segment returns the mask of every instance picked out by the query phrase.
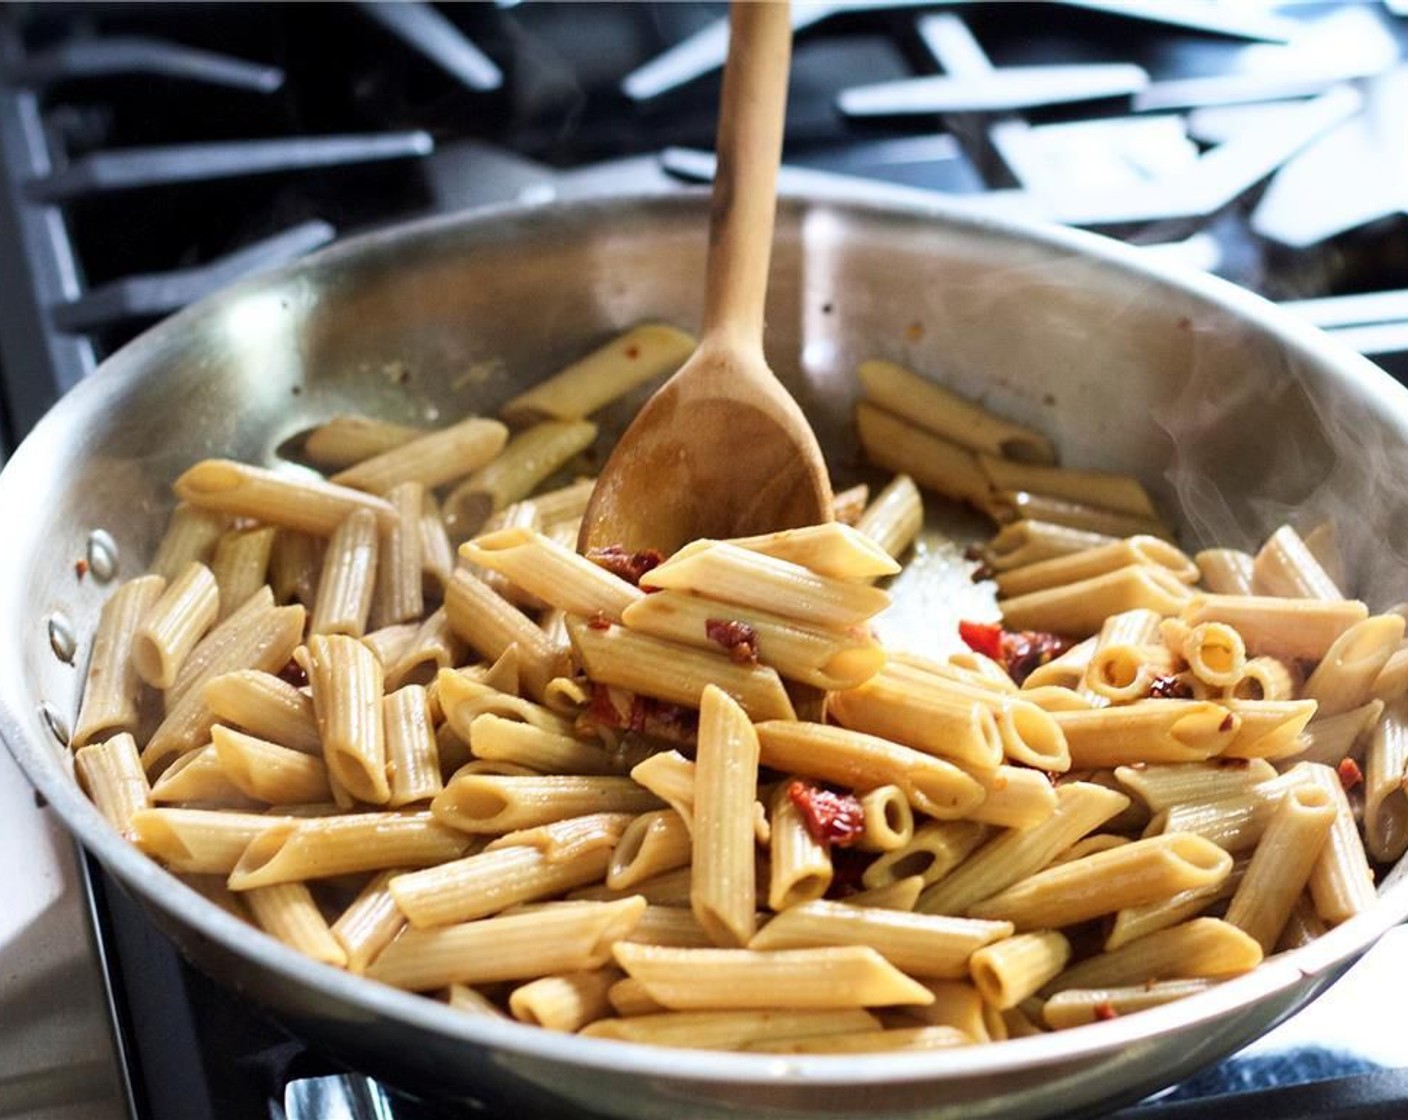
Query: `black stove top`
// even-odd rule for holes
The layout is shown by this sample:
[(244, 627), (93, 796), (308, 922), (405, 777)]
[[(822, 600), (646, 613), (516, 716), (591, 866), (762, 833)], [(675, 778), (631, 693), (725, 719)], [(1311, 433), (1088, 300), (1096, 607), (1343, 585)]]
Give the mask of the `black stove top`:
[[(726, 15), (721, 3), (558, 4), (315, 4), (9, 5), (0, 17), (0, 460), (60, 395), (145, 326), (243, 275), (280, 264), (340, 237), (401, 219), (492, 202), (670, 188), (708, 176)], [(1053, 3), (832, 0), (799, 4), (783, 181), (896, 198), (931, 192), (965, 196), (975, 206), (1104, 231), (1280, 300), (1408, 379), (1408, 17), (1404, 4), (1093, 0)], [(411, 1100), (356, 1074), (340, 1072), (187, 967), (125, 896), (92, 873), (93, 905), (135, 1117), (147, 1118), (450, 1117), (468, 1112)], [(1154, 1120), (1251, 1114), (1264, 1118), (1408, 1116), (1408, 1047), (1351, 1045), (1331, 1019), (1296, 1037), (1283, 1045), (1270, 1040), (1129, 1114)], [(1381, 1004), (1395, 972), (1379, 949), (1365, 963)], [(531, 1117), (528, 1104), (486, 1101), (469, 1115)]]

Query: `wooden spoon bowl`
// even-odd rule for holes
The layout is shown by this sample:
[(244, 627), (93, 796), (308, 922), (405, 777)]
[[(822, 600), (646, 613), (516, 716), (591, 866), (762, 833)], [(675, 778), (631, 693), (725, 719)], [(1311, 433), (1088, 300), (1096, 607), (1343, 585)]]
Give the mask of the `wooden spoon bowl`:
[(585, 515), (578, 545), (584, 550), (617, 545), (630, 551), (651, 548), (667, 554), (695, 538), (743, 536), (832, 520), (832, 493), (820, 447), (802, 412), (768, 368), (762, 349), (763, 318), (775, 209), (776, 178), (781, 155), (792, 28), (786, 3), (734, 3), (730, 18), (730, 43), (720, 109), (702, 341), (690, 359), (647, 403), (620, 440), (600, 475)]

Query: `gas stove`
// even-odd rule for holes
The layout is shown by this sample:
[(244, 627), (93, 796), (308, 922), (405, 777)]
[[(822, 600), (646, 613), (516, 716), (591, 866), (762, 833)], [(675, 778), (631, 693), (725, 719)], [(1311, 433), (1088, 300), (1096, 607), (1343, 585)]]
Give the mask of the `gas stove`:
[[(146, 326), (238, 278), (285, 263), (339, 238), (415, 216), (511, 201), (529, 205), (600, 195), (681, 190), (708, 180), (727, 13), (720, 3), (557, 4), (15, 5), (0, 10), (0, 458), (55, 400)], [(1279, 4), (1222, 0), (1053, 0), (1049, 3), (834, 0), (794, 5), (796, 37), (782, 190), (909, 202), (941, 195), (977, 211), (1073, 225), (1116, 236), (1184, 267), (1207, 270), (1274, 299), (1408, 380), (1408, 6), (1401, 2)], [(0, 922), (0, 1112), (52, 1117), (225, 1118), (531, 1116), (522, 1100), (447, 1110), (332, 1066), (190, 969), (120, 891), (76, 857), (5, 758), (0, 762), (0, 882), (19, 885), (19, 901)], [(1408, 994), (1392, 956), (1405, 950), (1400, 930), (1371, 952), (1333, 991), (1243, 1053), (1120, 1117), (1165, 1120), (1255, 1113), (1266, 1119), (1408, 1115), (1408, 1042), (1386, 1017)]]

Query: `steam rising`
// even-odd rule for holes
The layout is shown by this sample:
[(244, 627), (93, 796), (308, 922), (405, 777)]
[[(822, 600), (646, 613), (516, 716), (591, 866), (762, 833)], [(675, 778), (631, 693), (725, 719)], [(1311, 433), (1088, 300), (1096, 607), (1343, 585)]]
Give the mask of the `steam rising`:
[(1307, 361), (1269, 340), (1250, 345), (1245, 330), (1228, 321), (1196, 327), (1188, 378), (1170, 404), (1152, 409), (1151, 418), (1170, 438), (1173, 449), (1165, 477), (1175, 495), (1189, 547), (1229, 546), (1254, 551), (1273, 529), (1286, 522), (1305, 532), (1326, 519), (1334, 524), (1352, 582), (1343, 590), (1380, 608), (1408, 596), (1408, 520), (1399, 513), (1408, 482), (1408, 395), (1401, 387), (1348, 381), (1333, 385), (1314, 385)]

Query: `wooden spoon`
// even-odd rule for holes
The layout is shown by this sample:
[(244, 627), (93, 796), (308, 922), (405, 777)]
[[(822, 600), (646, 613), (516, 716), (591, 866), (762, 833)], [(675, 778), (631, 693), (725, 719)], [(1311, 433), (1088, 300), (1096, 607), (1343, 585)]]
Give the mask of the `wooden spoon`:
[(735, 2), (730, 13), (730, 42), (720, 107), (702, 338), (693, 356), (647, 403), (615, 447), (592, 493), (579, 539), (580, 549), (619, 545), (630, 551), (652, 548), (668, 554), (695, 538), (743, 536), (832, 520), (832, 493), (820, 447), (799, 407), (768, 368), (762, 348), (764, 309), (774, 220), (776, 180), (781, 153), (791, 41), (788, 4)]

